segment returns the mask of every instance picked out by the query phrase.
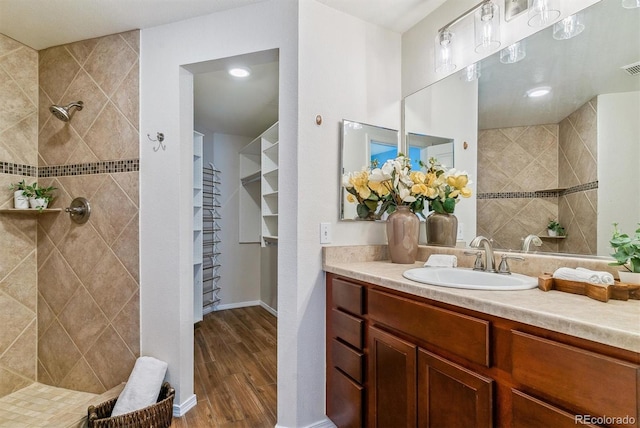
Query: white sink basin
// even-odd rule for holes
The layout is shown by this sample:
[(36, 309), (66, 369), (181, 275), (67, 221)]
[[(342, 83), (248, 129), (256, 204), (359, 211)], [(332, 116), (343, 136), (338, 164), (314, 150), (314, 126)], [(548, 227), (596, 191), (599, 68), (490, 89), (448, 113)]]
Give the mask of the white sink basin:
[(425, 267), (410, 269), (404, 272), (403, 276), (408, 279), (422, 283), (439, 286), (455, 288), (487, 290), (523, 290), (536, 288), (538, 284), (536, 278), (515, 273), (508, 275), (480, 271), (464, 268), (446, 268)]

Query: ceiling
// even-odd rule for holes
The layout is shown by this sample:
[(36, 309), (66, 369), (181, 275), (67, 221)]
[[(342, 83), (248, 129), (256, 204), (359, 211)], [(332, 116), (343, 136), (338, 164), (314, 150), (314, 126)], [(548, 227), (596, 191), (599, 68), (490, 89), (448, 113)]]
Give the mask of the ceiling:
[[(258, 3), (266, 0), (0, 0), (0, 32), (36, 50), (73, 42), (136, 29), (142, 29)], [(277, 56), (270, 62), (249, 55), (245, 57), (234, 57), (235, 62), (248, 64), (254, 72), (245, 82), (230, 78), (226, 73), (227, 59), (209, 65), (210, 69), (200, 69), (194, 77), (195, 123), (206, 130), (236, 135), (255, 137), (277, 120), (278, 96), (278, 69)], [(399, 33), (406, 31), (446, 0), (317, 0), (327, 6)]]

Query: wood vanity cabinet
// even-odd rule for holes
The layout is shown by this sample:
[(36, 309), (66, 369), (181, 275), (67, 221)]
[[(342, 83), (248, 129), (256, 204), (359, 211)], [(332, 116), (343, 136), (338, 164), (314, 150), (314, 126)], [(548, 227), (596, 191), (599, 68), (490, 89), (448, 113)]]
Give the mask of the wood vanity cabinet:
[(329, 273), (327, 277), (327, 416), (339, 427), (528, 427), (627, 426), (638, 427), (640, 388), (640, 354), (403, 293)]

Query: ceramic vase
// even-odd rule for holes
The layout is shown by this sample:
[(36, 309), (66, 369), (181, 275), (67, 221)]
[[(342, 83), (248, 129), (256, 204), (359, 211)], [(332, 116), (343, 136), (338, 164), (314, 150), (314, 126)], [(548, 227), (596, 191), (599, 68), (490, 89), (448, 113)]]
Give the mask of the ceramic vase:
[(393, 263), (408, 264), (413, 264), (417, 258), (419, 230), (420, 222), (417, 216), (411, 210), (409, 206), (397, 206), (395, 211), (388, 216), (386, 226), (388, 243), (389, 255)]
[(31, 208), (35, 208), (46, 209), (48, 205), (48, 200), (44, 198), (30, 198), (29, 201)]
[(427, 244), (430, 245), (440, 246), (455, 247), (457, 238), (457, 231), (458, 221), (454, 214), (442, 214), (434, 211), (427, 216), (426, 223)]
[(28, 209), (29, 207), (29, 199), (23, 194), (23, 190), (18, 190), (14, 192), (14, 208), (19, 209)]
[(621, 271), (617, 272), (619, 273), (620, 282), (628, 284), (640, 284), (640, 273), (631, 272), (627, 271)]

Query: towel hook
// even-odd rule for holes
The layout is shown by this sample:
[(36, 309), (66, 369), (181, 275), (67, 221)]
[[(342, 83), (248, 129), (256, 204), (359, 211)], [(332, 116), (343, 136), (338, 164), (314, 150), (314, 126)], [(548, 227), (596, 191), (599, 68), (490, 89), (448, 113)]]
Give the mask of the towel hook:
[(157, 132), (156, 137), (156, 139), (154, 139), (149, 135), (151, 134), (147, 134), (148, 139), (153, 142), (157, 142), (158, 144), (157, 146), (153, 147), (154, 152), (157, 152), (161, 147), (163, 151), (166, 150), (166, 146), (167, 145), (163, 144), (164, 138), (165, 138), (163, 133), (161, 132)]

